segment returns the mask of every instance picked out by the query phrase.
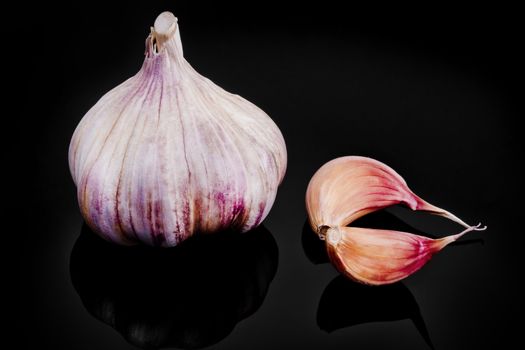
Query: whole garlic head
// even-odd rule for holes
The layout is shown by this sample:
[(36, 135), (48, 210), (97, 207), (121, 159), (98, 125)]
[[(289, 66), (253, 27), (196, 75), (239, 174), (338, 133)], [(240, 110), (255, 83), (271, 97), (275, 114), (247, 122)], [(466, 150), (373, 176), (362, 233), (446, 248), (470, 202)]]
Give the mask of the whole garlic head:
[(240, 96), (229, 93), (196, 72), (184, 58), (177, 20), (171, 12), (164, 12), (158, 16), (146, 41), (145, 61), (138, 73), (103, 96), (85, 115), (74, 132), (69, 149), (69, 163), (72, 176), (77, 188), (78, 201), (83, 217), (92, 229), (106, 239), (121, 244), (143, 243), (160, 246), (175, 246), (196, 232), (213, 232), (228, 228), (244, 232), (258, 226), (267, 215), (274, 202), (278, 186), (284, 177), (287, 162), (286, 147), (282, 134), (271, 118), (260, 109)]

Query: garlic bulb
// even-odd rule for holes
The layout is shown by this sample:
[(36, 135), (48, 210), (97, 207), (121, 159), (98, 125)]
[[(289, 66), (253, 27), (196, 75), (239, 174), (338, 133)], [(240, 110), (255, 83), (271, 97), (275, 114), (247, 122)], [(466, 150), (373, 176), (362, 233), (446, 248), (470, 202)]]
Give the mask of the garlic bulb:
[(146, 41), (145, 61), (138, 73), (103, 96), (85, 115), (74, 132), (69, 149), (69, 165), (75, 183), (81, 212), (88, 225), (105, 239), (127, 245), (140, 242), (160, 246), (175, 246), (196, 232), (208, 233), (228, 228), (244, 232), (258, 226), (267, 215), (274, 202), (278, 186), (284, 177), (287, 159), (285, 142), (278, 127), (262, 110), (239, 96), (227, 92), (196, 72), (184, 58), (177, 19), (171, 12), (164, 12), (158, 16)]
[[(393, 283), (406, 277), (418, 270), (436, 253), (452, 242), (458, 239), (467, 232), (485, 230), (480, 225), (470, 226), (454, 215), (425, 201), (410, 190), (403, 178), (388, 166), (371, 158), (351, 156), (334, 159), (322, 166), (314, 175), (309, 183), (306, 195), (306, 203), (310, 225), (319, 236), (326, 241), (326, 247), (330, 260), (339, 271), (348, 277), (362, 283), (374, 285)], [(461, 233), (436, 240), (400, 231), (373, 229), (347, 226), (357, 219), (368, 213), (401, 203), (414, 210), (421, 210), (450, 219), (465, 227)]]

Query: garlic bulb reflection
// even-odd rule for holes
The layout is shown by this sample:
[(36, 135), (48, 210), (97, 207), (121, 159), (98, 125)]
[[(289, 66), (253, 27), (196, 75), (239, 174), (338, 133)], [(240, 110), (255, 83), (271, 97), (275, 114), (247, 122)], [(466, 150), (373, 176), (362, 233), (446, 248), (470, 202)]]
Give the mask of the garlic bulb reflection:
[(121, 244), (132, 244), (141, 242), (151, 245), (174, 246), (198, 231), (213, 232), (228, 228), (245, 232), (259, 225), (269, 212), (286, 169), (286, 147), (281, 133), (272, 120), (259, 108), (237, 95), (230, 94), (196, 72), (184, 59), (177, 20), (170, 12), (163, 12), (156, 20), (146, 41), (146, 57), (141, 69), (137, 74), (103, 96), (82, 119), (74, 133), (69, 150), (69, 165), (75, 183), (81, 212), (90, 227), (106, 239)]
[(96, 236), (84, 224), (80, 235), (75, 243), (70, 256), (70, 276), (72, 284), (87, 312), (100, 321), (110, 326), (122, 335), (127, 342), (144, 349), (195, 349), (209, 347), (227, 337), (240, 323), (255, 314), (263, 304), (278, 268), (279, 254), (277, 243), (271, 233), (262, 224), (249, 233), (221, 232), (211, 235), (195, 235), (179, 246), (160, 250), (145, 246), (124, 247), (110, 244)]

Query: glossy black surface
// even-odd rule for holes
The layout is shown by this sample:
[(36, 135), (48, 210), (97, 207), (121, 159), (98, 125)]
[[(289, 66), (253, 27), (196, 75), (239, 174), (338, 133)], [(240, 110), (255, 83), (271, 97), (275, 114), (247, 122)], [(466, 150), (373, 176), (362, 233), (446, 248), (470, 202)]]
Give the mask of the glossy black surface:
[(253, 314), (263, 302), (278, 265), (278, 250), (272, 235), (261, 226), (245, 235), (228, 232), (197, 236), (175, 248), (161, 250), (143, 246), (131, 247), (120, 247), (107, 242), (97, 236), (84, 224), (80, 235), (72, 250), (70, 261), (71, 281), (85, 308), (94, 317), (116, 329), (130, 343), (142, 348), (176, 347), (186, 349), (196, 349), (215, 344), (231, 333), (237, 323)]
[[(5, 185), (15, 228), (3, 231), (18, 242), (4, 246), (15, 254), (18, 288), (16, 348), (87, 349), (138, 349), (130, 341), (129, 327), (139, 324), (154, 344), (183, 345), (184, 313), (178, 313), (179, 292), (189, 299), (200, 294), (177, 290), (176, 279), (193, 279), (212, 294), (202, 305), (209, 305), (193, 330), (205, 335), (192, 344), (213, 349), (429, 349), (506, 348), (521, 337), (524, 292), (518, 281), (523, 273), (522, 176), (517, 166), (522, 162), (522, 66), (519, 10), (511, 9), (449, 6), (370, 8), (344, 7), (328, 1), (285, 7), (284, 3), (165, 1), (143, 3), (94, 1), (59, 4), (19, 2), (23, 8), (8, 12), (5, 74), (16, 79), (8, 86), (21, 100), (6, 99), (17, 108), (3, 118), (14, 123), (3, 129), (8, 142), (9, 169), (14, 169), (15, 184)], [(264, 223), (268, 238), (258, 251), (255, 235), (245, 254), (232, 252), (209, 271), (154, 268), (156, 259), (179, 267), (185, 253), (146, 253), (143, 265), (123, 248), (111, 247), (82, 231), (82, 223), (67, 163), (68, 142), (81, 117), (104, 93), (136, 72), (142, 64), (144, 39), (158, 12), (170, 9), (178, 15), (185, 56), (195, 69), (226, 89), (247, 98), (265, 110), (282, 130), (288, 147), (289, 167), (273, 208)], [(322, 164), (335, 157), (353, 154), (375, 157), (399, 171), (414, 191), (432, 203), (444, 207), (470, 223), (483, 222), (489, 230), (468, 234), (464, 239), (473, 243), (448, 246), (416, 274), (393, 286), (373, 290), (342, 279), (329, 263), (323, 263), (322, 251), (305, 226), (304, 195), (309, 179)], [(458, 232), (461, 228), (443, 219), (396, 207), (365, 223), (438, 237)], [(274, 277), (257, 262), (279, 263)], [(114, 309), (115, 323), (99, 314)], [(151, 274), (140, 267), (151, 267)]]
[(330, 333), (337, 330), (372, 322), (389, 322), (410, 319), (429, 347), (433, 348), (432, 343), (416, 300), (408, 288), (401, 282), (380, 287), (372, 287), (356, 283), (342, 276), (337, 276), (326, 287), (320, 299), (317, 314), (317, 323), (320, 329)]

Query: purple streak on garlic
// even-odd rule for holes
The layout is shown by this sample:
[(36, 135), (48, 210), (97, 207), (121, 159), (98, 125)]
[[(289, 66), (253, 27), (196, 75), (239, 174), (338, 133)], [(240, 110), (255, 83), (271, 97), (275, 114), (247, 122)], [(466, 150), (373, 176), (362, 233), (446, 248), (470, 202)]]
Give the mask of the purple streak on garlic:
[(177, 20), (171, 12), (163, 12), (157, 19), (146, 41), (145, 60), (140, 72), (104, 95), (83, 117), (73, 135), (69, 150), (69, 165), (76, 186), (81, 213), (89, 226), (107, 240), (126, 245), (142, 242), (150, 245), (175, 246), (196, 232), (213, 232), (228, 228), (245, 232), (258, 226), (267, 215), (274, 202), (278, 186), (284, 177), (287, 162), (286, 147), (281, 132), (272, 120), (262, 110), (239, 96), (227, 92), (196, 72), (184, 58)]

